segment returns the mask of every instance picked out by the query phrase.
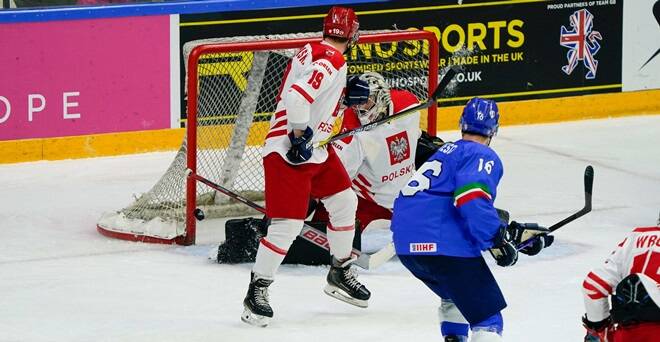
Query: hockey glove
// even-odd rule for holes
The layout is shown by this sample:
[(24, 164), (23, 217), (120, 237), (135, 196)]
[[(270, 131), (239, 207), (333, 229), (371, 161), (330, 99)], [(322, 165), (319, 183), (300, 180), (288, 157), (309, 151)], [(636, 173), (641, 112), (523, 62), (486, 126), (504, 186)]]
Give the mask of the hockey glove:
[(610, 316), (601, 321), (597, 322), (593, 322), (589, 321), (585, 314), (582, 318), (583, 325), (587, 331), (583, 342), (603, 342), (612, 341), (612, 337), (613, 327), (612, 322)]
[(343, 104), (348, 107), (364, 104), (368, 101), (370, 93), (369, 86), (367, 82), (360, 79), (359, 76), (352, 76), (347, 80), (346, 94), (343, 101)]
[(502, 226), (499, 231), (498, 235), (495, 239), (494, 245), (489, 251), (499, 266), (505, 267), (514, 265), (518, 259), (518, 253), (506, 227)]
[(505, 225), (509, 225), (510, 219), (510, 215), (508, 211), (502, 209), (496, 208), (495, 208), (499, 217), (501, 222)]
[(512, 239), (516, 246), (531, 241), (528, 245), (521, 249), (520, 252), (531, 256), (540, 253), (542, 249), (550, 246), (554, 240), (554, 236), (548, 235), (549, 231), (546, 227), (542, 227), (535, 223), (519, 223), (513, 220), (507, 229)]
[(304, 132), (300, 137), (296, 137), (292, 131), (288, 134), (291, 144), (290, 148), (286, 155), (287, 159), (294, 164), (298, 164), (306, 161), (310, 159), (312, 155), (313, 149), (311, 142), (313, 132), (311, 128), (307, 127)]

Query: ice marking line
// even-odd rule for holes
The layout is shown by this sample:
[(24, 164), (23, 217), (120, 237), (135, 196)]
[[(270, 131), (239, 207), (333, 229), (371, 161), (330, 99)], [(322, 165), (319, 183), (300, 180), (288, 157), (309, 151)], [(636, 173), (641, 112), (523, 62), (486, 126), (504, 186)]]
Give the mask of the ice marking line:
[(600, 162), (592, 159), (588, 159), (567, 153), (551, 149), (547, 147), (531, 144), (519, 141), (506, 137), (500, 136), (498, 135), (497, 139), (506, 141), (510, 142), (535, 149), (552, 154), (558, 155), (564, 157), (575, 160), (584, 162), (592, 165), (601, 167), (635, 176), (647, 179), (654, 181), (660, 182), (660, 177), (655, 176), (641, 173)]

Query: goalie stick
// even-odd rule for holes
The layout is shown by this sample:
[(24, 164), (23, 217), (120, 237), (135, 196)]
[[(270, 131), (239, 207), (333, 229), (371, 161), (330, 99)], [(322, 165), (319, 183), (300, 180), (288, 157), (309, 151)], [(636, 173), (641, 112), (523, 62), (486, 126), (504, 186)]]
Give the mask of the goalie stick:
[(312, 147), (316, 148), (324, 146), (334, 141), (349, 137), (361, 132), (370, 130), (378, 126), (411, 114), (421, 109), (424, 109), (429, 107), (435, 103), (443, 90), (447, 87), (449, 83), (454, 77), (457, 71), (453, 68), (450, 68), (446, 73), (435, 90), (426, 102), (422, 103), (393, 115), (385, 117), (367, 124), (330, 137), (327, 139), (314, 143)]
[[(593, 185), (594, 171), (593, 166), (589, 165), (585, 168), (584, 175), (584, 184), (585, 202), (584, 207), (575, 213), (556, 223), (549, 227), (548, 228), (548, 235), (569, 223), (583, 216), (591, 211), (592, 207), (592, 193)], [(524, 248), (530, 246), (535, 238), (533, 237), (529, 239), (520, 243), (516, 248), (519, 251)]]
[[(262, 206), (222, 186), (199, 175), (194, 173), (188, 168), (187, 173), (188, 177), (192, 177), (217, 191), (222, 193), (237, 201), (242, 203), (260, 212), (265, 215), (267, 210)], [(329, 251), (330, 249), (327, 236), (325, 233), (305, 223), (301, 231), (298, 235), (309, 242), (318, 247)], [(351, 252), (351, 257), (357, 257), (362, 253), (354, 247)], [(195, 209), (195, 216), (200, 218), (204, 217), (203, 213), (200, 213), (201, 209)], [(365, 268), (361, 265), (357, 265), (359, 266)]]

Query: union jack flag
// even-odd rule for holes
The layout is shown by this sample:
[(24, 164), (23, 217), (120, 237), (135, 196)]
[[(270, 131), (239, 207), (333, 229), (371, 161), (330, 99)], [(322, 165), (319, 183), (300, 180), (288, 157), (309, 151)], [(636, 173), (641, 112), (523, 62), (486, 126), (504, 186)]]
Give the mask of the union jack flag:
[(587, 79), (595, 79), (598, 65), (598, 61), (594, 57), (601, 47), (598, 41), (603, 39), (599, 31), (593, 31), (593, 22), (594, 16), (586, 9), (582, 9), (573, 13), (570, 17), (570, 21), (571, 31), (562, 25), (560, 39), (560, 45), (570, 49), (567, 53), (568, 64), (561, 68), (568, 76), (572, 73), (581, 60), (588, 71), (585, 77)]

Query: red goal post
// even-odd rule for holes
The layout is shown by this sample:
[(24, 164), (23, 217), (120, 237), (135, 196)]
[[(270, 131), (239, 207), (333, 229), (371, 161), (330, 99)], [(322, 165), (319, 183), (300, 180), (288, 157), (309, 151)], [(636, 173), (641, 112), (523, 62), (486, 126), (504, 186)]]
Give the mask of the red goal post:
[[(129, 240), (157, 243), (195, 244), (197, 224), (194, 211), (200, 207), (208, 219), (223, 217), (256, 214), (244, 205), (236, 203), (189, 176), (197, 175), (217, 183), (255, 202), (263, 201), (263, 171), (260, 152), (286, 64), (296, 51), (308, 43), (321, 40), (318, 34), (296, 34), (294, 38), (270, 37), (252, 37), (250, 41), (238, 36), (229, 42), (199, 42), (187, 54), (187, 73), (186, 77), (187, 103), (186, 136), (174, 161), (153, 188), (138, 198), (134, 203), (119, 211), (105, 214), (97, 225), (99, 232), (107, 236)], [(409, 90), (422, 102), (435, 90), (438, 80), (438, 40), (432, 32), (416, 31), (389, 31), (361, 34), (358, 44), (345, 53), (349, 75), (372, 71), (381, 72), (391, 87)], [(428, 132), (434, 135), (436, 128), (436, 104), (428, 108), (426, 119)]]

